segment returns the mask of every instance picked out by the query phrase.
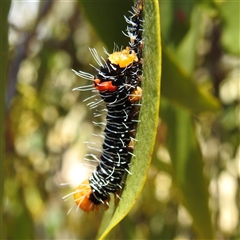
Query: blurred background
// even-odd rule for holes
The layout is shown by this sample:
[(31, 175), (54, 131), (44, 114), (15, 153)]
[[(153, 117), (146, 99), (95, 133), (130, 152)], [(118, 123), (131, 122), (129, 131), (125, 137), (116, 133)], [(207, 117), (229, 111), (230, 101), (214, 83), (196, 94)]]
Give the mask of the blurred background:
[[(68, 194), (89, 175), (89, 168), (83, 164), (84, 155), (88, 152), (85, 142), (97, 141), (92, 134), (101, 130), (93, 127), (93, 113), (83, 101), (92, 93), (72, 91), (73, 88), (86, 85), (88, 81), (76, 77), (71, 69), (94, 73), (94, 69), (88, 63), (95, 64), (88, 48), (96, 48), (100, 55), (105, 57), (102, 47), (111, 52), (115, 43), (120, 46), (126, 46), (129, 40), (121, 33), (126, 27), (123, 15), (128, 17), (133, 1), (90, 1), (86, 2), (45, 0), (47, 1), (14, 1), (1, 3), (3, 16), (7, 16), (9, 27), (8, 41), (9, 47), (8, 59), (6, 67), (7, 71), (4, 126), (5, 153), (2, 170), (4, 179), (3, 188), (3, 239), (94, 239), (100, 226), (103, 212), (97, 215), (84, 213), (73, 208), (71, 212), (67, 214), (73, 205), (73, 198), (63, 202), (62, 197)], [(240, 7), (238, 2), (218, 1), (160, 1), (162, 38), (164, 54), (163, 59), (162, 101), (158, 135), (156, 140), (152, 163), (146, 184), (142, 193), (130, 213), (111, 233), (110, 239), (197, 239), (198, 221), (194, 211), (195, 207), (191, 207), (193, 195), (185, 191), (180, 179), (196, 183), (196, 195), (202, 191), (199, 187), (204, 181), (207, 191), (206, 196), (207, 211), (204, 216), (212, 221), (209, 232), (213, 231), (216, 239), (240, 239), (240, 192), (239, 188), (240, 180), (239, 146), (240, 76), (239, 33)], [(194, 149), (191, 159), (197, 169), (192, 168), (194, 174), (182, 176), (182, 170), (178, 168), (178, 151), (184, 141), (181, 159)], [(187, 95), (174, 93), (182, 90), (168, 84), (170, 78), (176, 82), (181, 78), (185, 80), (186, 88), (190, 89)], [(176, 74), (174, 79), (169, 75), (174, 67)], [(197, 89), (199, 96), (192, 93), (191, 88)], [(201, 208), (202, 202), (200, 198), (195, 204)], [(191, 105), (192, 100), (199, 98), (199, 102)]]

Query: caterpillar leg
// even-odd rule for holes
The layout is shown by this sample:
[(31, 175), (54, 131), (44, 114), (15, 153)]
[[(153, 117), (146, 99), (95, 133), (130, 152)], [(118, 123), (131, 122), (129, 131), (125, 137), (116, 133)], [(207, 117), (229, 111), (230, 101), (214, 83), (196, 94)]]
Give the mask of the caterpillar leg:
[(128, 98), (131, 103), (138, 102), (136, 101), (141, 100), (142, 96), (142, 89), (139, 87), (138, 87), (130, 94)]

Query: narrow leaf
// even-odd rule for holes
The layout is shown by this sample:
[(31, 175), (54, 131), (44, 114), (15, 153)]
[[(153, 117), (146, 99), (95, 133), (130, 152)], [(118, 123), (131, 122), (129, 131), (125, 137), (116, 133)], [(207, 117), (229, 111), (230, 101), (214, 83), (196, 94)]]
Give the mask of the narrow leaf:
[(125, 46), (127, 41), (125, 36), (121, 33), (126, 29), (126, 23), (123, 16), (124, 15), (128, 16), (129, 15), (128, 11), (131, 7), (134, 1), (130, 0), (120, 1), (116, 0), (102, 1), (94, 1), (78, 0), (81, 6), (85, 15), (92, 26), (96, 31), (101, 40), (105, 43), (109, 50), (114, 48), (114, 42), (119, 46)]
[[(186, 72), (181, 66), (181, 65), (171, 52), (165, 45), (163, 48), (162, 73), (162, 94), (167, 98), (176, 103), (181, 105), (189, 110), (194, 113), (199, 113), (205, 111), (215, 111), (220, 109), (220, 105), (217, 99), (210, 94), (205, 91), (200, 89), (192, 80)], [(191, 99), (189, 99), (189, 96), (195, 96)]]
[(193, 221), (193, 225), (197, 231), (199, 239), (213, 239), (213, 232), (210, 212), (208, 206), (208, 194), (205, 179), (203, 173), (203, 164), (200, 149), (196, 137), (194, 129), (193, 121), (189, 112), (181, 108), (170, 106), (166, 101), (162, 101), (161, 116), (168, 124), (168, 132), (167, 143), (172, 161), (173, 171), (173, 177), (181, 192), (183, 204), (191, 215)]
[(240, 55), (240, 50), (239, 46), (240, 38), (239, 30), (240, 10), (240, 2), (238, 1), (223, 1), (223, 2), (219, 4), (219, 12), (222, 22), (223, 27), (222, 30), (221, 41), (223, 45), (224, 48), (229, 52), (238, 56)]
[(200, 8), (196, 5), (192, 12), (191, 17), (191, 24), (190, 29), (177, 48), (177, 56), (180, 62), (184, 62), (184, 67), (186, 71), (190, 74), (192, 73), (195, 67), (196, 52), (198, 41), (197, 42), (199, 35), (200, 29), (200, 25), (202, 14)]

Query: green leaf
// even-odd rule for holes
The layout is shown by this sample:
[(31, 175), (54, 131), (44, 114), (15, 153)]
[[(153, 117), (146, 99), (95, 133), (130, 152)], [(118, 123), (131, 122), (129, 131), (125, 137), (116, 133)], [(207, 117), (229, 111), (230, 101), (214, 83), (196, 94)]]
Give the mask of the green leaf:
[(239, 42), (240, 42), (239, 28), (240, 12), (240, 2), (238, 1), (227, 1), (220, 4), (219, 10), (220, 16), (222, 20), (223, 28), (221, 39), (223, 45), (226, 50), (231, 53), (235, 54), (239, 56), (240, 54)]
[(133, 206), (141, 191), (146, 180), (148, 171), (150, 164), (157, 130), (159, 105), (160, 99), (161, 52), (160, 31), (160, 17), (158, 3), (157, 1), (149, 1), (144, 3), (144, 59), (143, 79), (142, 84), (143, 94), (142, 105), (140, 113), (140, 122), (138, 126), (137, 136), (136, 137), (138, 141), (135, 145), (134, 154), (137, 156), (132, 158), (132, 163), (130, 169), (132, 175), (128, 175), (122, 195), (118, 205), (110, 221), (107, 225), (105, 231), (101, 234), (99, 238), (102, 239), (126, 216)]
[[(179, 62), (175, 57), (171, 51), (165, 46), (163, 46), (162, 65), (162, 95), (174, 102), (181, 105), (189, 110), (194, 113), (199, 113), (205, 111), (214, 111), (219, 110), (220, 106), (219, 101), (211, 95), (202, 89), (199, 88), (192, 80), (188, 74), (184, 70)], [(190, 100), (189, 96), (193, 96)]]
[(162, 102), (161, 115), (168, 125), (167, 143), (172, 161), (173, 173), (173, 177), (181, 192), (182, 197), (181, 199), (183, 204), (191, 215), (193, 221), (193, 225), (198, 233), (198, 239), (213, 239), (213, 231), (210, 212), (208, 206), (208, 199), (209, 197), (205, 180), (203, 173), (203, 165), (202, 158), (196, 136), (192, 118), (189, 112), (181, 108), (171, 106), (166, 100)]
[(180, 62), (184, 62), (184, 67), (186, 71), (190, 74), (192, 73), (195, 67), (196, 52), (200, 28), (200, 24), (202, 15), (200, 8), (196, 5), (192, 12), (191, 17), (191, 26), (188, 32), (178, 46), (176, 54)]
[(190, 15), (192, 11), (193, 6), (196, 4), (195, 1), (187, 1), (159, 0), (159, 4), (161, 5), (161, 32), (163, 40), (173, 47), (177, 46), (182, 39), (185, 35), (189, 28), (190, 19)]
[(123, 15), (128, 15), (128, 12), (131, 8), (133, 1), (131, 0), (127, 0), (121, 1), (117, 0), (99, 1), (79, 0), (80, 5), (81, 5), (88, 20), (96, 31), (98, 35), (108, 48), (109, 49), (113, 49), (115, 42), (119, 46), (125, 46), (128, 40), (122, 33), (126, 28), (126, 23), (124, 19)]
[(168, 1), (160, 0), (159, 3), (160, 7), (161, 5), (160, 11), (161, 19), (161, 33), (162, 39), (169, 42), (170, 41), (171, 41), (170, 37), (171, 29), (172, 26), (174, 21), (174, 8), (173, 3), (172, 1)]

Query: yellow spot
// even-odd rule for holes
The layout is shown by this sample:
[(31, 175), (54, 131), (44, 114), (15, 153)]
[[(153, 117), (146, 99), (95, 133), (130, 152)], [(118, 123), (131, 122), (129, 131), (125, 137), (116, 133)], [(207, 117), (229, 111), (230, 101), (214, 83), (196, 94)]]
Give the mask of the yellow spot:
[(128, 66), (134, 62), (137, 62), (138, 60), (138, 58), (135, 52), (128, 47), (125, 48), (127, 49), (125, 49), (120, 52), (115, 52), (109, 55), (109, 61), (113, 64), (118, 65), (121, 67), (119, 68), (124, 68)]

